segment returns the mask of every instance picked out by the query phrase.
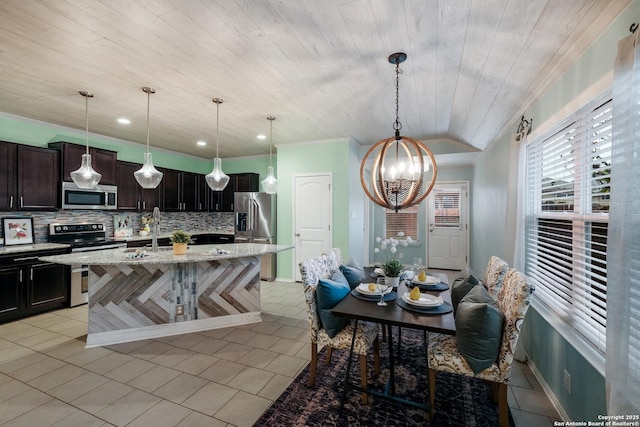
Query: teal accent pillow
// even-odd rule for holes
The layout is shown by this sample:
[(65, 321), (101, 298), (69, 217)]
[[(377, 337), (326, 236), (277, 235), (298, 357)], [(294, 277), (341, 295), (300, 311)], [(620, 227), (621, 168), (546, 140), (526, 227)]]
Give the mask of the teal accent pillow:
[(349, 284), (350, 288), (352, 289), (356, 287), (365, 280), (364, 272), (356, 266), (351, 265), (347, 264), (348, 265), (341, 265), (340, 270), (343, 274)]
[(471, 272), (467, 275), (461, 275), (456, 278), (453, 282), (451, 286), (451, 294), (452, 304), (454, 311), (456, 311), (459, 303), (465, 296), (469, 291), (480, 283), (478, 279)]
[(475, 286), (460, 300), (455, 316), (457, 345), (460, 352), (474, 372), (477, 373), (491, 366), (498, 359), (503, 331), (504, 316), (497, 303), (482, 286)]
[(316, 299), (318, 314), (322, 325), (326, 332), (332, 338), (339, 332), (349, 323), (349, 319), (335, 316), (330, 311), (343, 299), (350, 293), (350, 286), (343, 274), (337, 269), (329, 279), (320, 279), (316, 291)]

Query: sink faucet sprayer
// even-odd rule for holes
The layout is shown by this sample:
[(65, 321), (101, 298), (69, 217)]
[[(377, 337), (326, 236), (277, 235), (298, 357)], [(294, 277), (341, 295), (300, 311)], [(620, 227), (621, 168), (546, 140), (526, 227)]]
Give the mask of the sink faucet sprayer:
[(153, 220), (152, 233), (152, 252), (157, 252), (158, 250), (158, 245), (157, 240), (159, 232), (160, 212), (158, 207), (154, 207), (152, 216)]

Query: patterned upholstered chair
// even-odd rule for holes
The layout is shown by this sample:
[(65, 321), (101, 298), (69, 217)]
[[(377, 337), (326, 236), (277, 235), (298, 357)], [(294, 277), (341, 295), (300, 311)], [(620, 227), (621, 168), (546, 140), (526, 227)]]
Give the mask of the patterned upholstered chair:
[[(308, 386), (314, 386), (317, 367), (317, 360), (318, 346), (329, 346), (326, 355), (326, 364), (330, 363), (333, 349), (350, 349), (353, 332), (354, 322), (352, 321), (331, 339), (323, 328), (318, 315), (315, 291), (320, 279), (329, 277), (342, 265), (342, 257), (339, 248), (333, 248), (322, 255), (304, 261), (299, 264), (304, 291), (310, 329), (311, 351), (310, 374)], [(361, 382), (363, 388), (367, 388), (367, 354), (372, 345), (374, 350), (374, 364), (375, 372), (379, 373), (379, 355), (378, 324), (366, 322), (358, 322), (358, 328), (355, 339), (354, 352), (359, 355)], [(368, 404), (368, 394), (362, 393), (362, 402)]]
[(507, 262), (496, 256), (492, 256), (489, 261), (483, 278), (483, 282), (489, 293), (495, 299), (502, 286), (503, 281), (506, 274), (509, 269)]
[(512, 363), (523, 320), (530, 304), (531, 295), (534, 289), (528, 278), (517, 270), (511, 269), (506, 274), (501, 288), (497, 295), (496, 300), (505, 317), (498, 359), (489, 367), (477, 373), (473, 371), (458, 349), (455, 336), (439, 334), (430, 334), (428, 354), (431, 413), (433, 416), (435, 393), (436, 372), (440, 371), (483, 379), (490, 383), (493, 397), (498, 402), (500, 423), (501, 427), (508, 427), (507, 383), (509, 381)]

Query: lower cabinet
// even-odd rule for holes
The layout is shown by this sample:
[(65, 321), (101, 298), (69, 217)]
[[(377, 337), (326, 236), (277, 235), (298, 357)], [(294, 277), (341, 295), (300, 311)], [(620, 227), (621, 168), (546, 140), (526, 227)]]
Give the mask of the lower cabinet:
[(48, 311), (62, 308), (68, 305), (69, 295), (69, 285), (70, 271), (68, 266), (37, 261), (39, 256), (67, 253), (69, 251), (55, 252), (49, 252), (43, 253), (31, 253), (0, 257), (0, 323), (13, 320)]

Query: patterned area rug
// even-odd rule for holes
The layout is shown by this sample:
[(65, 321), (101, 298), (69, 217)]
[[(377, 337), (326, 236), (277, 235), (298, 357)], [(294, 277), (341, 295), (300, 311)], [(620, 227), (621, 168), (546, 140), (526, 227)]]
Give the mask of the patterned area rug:
[[(358, 391), (349, 391), (341, 414), (340, 405), (348, 355), (348, 351), (334, 351), (330, 365), (325, 364), (326, 347), (319, 354), (315, 387), (310, 388), (306, 386), (309, 375), (308, 365), (265, 413), (258, 420), (254, 426), (408, 426), (458, 426), (474, 427), (499, 425), (497, 404), (493, 402), (489, 386), (481, 380), (443, 373), (437, 373), (436, 386), (435, 413), (433, 421), (429, 422), (426, 411), (373, 396), (369, 398), (369, 405), (362, 405)], [(423, 335), (412, 330), (402, 329), (401, 360), (396, 362), (396, 394), (423, 403), (427, 403), (427, 373)], [(375, 375), (372, 369), (373, 357), (369, 356), (370, 371), (369, 376), (370, 387), (382, 391), (389, 377), (388, 364), (388, 346), (381, 342), (381, 375)], [(355, 356), (350, 376), (352, 383), (359, 384), (359, 364)], [(515, 425), (509, 413), (510, 427)]]

